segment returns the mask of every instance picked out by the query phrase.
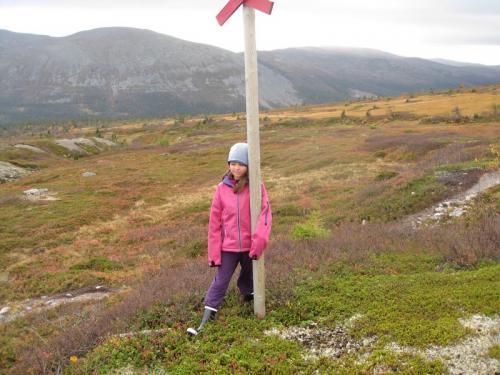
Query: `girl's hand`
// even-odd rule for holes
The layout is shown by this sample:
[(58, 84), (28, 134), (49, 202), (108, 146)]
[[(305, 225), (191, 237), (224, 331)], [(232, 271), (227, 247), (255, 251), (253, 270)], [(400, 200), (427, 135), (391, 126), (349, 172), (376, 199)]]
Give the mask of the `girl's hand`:
[(214, 261), (212, 261), (209, 266), (212, 267), (219, 267), (222, 265), (218, 264), (220, 265), (216, 265)]

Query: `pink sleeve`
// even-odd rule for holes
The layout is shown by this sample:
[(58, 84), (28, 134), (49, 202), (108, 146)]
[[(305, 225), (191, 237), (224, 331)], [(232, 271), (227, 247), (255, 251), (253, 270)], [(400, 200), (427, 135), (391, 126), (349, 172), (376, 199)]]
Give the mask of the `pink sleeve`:
[(222, 211), (222, 207), (220, 195), (220, 184), (216, 190), (212, 203), (210, 211), (209, 225), (208, 230), (208, 261), (209, 265), (221, 265), (221, 258), (222, 236), (222, 225), (221, 221)]
[(259, 216), (256, 229), (252, 236), (252, 241), (251, 248), (249, 253), (250, 257), (260, 257), (267, 246), (270, 236), (272, 225), (272, 215), (268, 197), (267, 192), (263, 183), (261, 187), (262, 197), (262, 207), (261, 212)]

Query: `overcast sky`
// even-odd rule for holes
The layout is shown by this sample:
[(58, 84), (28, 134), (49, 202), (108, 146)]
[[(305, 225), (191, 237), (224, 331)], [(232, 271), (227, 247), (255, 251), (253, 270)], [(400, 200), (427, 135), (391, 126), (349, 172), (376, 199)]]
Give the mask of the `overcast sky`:
[[(257, 47), (261, 50), (303, 46), (342, 46), (374, 48), (404, 56), (431, 58), (441, 58), (494, 65), (500, 65), (500, 0), (280, 0), (276, 0), (272, 16), (257, 12)], [(239, 52), (243, 50), (243, 23), (240, 9), (222, 28), (216, 23), (215, 16), (228, 0), (0, 0), (0, 28), (12, 31), (57, 36), (65, 36), (79, 31), (108, 26), (122, 26), (144, 28), (187, 40), (208, 44)]]

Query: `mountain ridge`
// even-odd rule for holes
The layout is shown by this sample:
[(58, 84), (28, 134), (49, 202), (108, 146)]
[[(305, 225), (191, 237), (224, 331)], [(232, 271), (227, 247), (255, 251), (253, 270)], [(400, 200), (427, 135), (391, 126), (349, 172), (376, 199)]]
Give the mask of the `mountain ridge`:
[[(64, 37), (17, 33), (0, 29), (0, 123), (28, 121), (105, 117), (153, 117), (189, 113), (208, 113), (244, 111), (245, 91), (243, 54), (204, 44), (191, 42), (145, 29), (110, 27), (83, 31)], [(260, 106), (264, 109), (385, 95), (394, 95), (406, 92), (455, 87), (460, 84), (473, 85), (500, 82), (500, 71), (497, 67), (477, 66), (455, 67), (420, 59), (402, 57), (378, 50), (342, 47), (303, 47), (259, 52)]]

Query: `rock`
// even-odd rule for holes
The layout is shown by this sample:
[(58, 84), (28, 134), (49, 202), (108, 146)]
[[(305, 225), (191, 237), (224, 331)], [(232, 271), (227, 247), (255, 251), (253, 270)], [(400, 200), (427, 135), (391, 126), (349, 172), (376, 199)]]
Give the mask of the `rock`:
[(108, 146), (116, 146), (118, 145), (114, 142), (104, 138), (93, 137), (93, 141), (104, 144)]
[(0, 315), (3, 315), (10, 311), (10, 307), (6, 306), (1, 309), (0, 310)]
[(40, 196), (45, 195), (48, 193), (48, 189), (44, 188), (38, 189), (40, 188), (34, 188), (30, 189), (23, 191), (24, 194), (28, 196)]
[(81, 175), (84, 177), (91, 177), (96, 175), (96, 173), (92, 172), (85, 172)]
[(7, 272), (1, 272), (0, 275), (0, 282), (1, 282), (5, 283), (9, 281), (9, 273)]
[(449, 214), (449, 216), (455, 217), (459, 217), (463, 215), (465, 213), (465, 209), (461, 208), (454, 208)]
[(58, 200), (58, 198), (54, 197), (55, 193), (49, 193), (49, 190), (44, 188), (32, 188), (34, 189), (29, 189), (24, 191), (23, 193), (25, 194), (25, 198), (31, 201), (37, 201), (41, 200), (46, 201), (51, 201)]
[(5, 182), (11, 181), (22, 177), (25, 176), (30, 173), (28, 170), (18, 167), (10, 163), (0, 161), (0, 183)]
[(17, 144), (13, 146), (16, 148), (25, 149), (38, 153), (46, 153), (45, 151), (41, 149), (30, 145), (24, 144)]
[(65, 148), (70, 151), (85, 155), (89, 153), (79, 146), (79, 144), (93, 147), (97, 147), (95, 143), (91, 140), (84, 138), (76, 138), (74, 139), (59, 139), (55, 141), (56, 144), (60, 146)]

